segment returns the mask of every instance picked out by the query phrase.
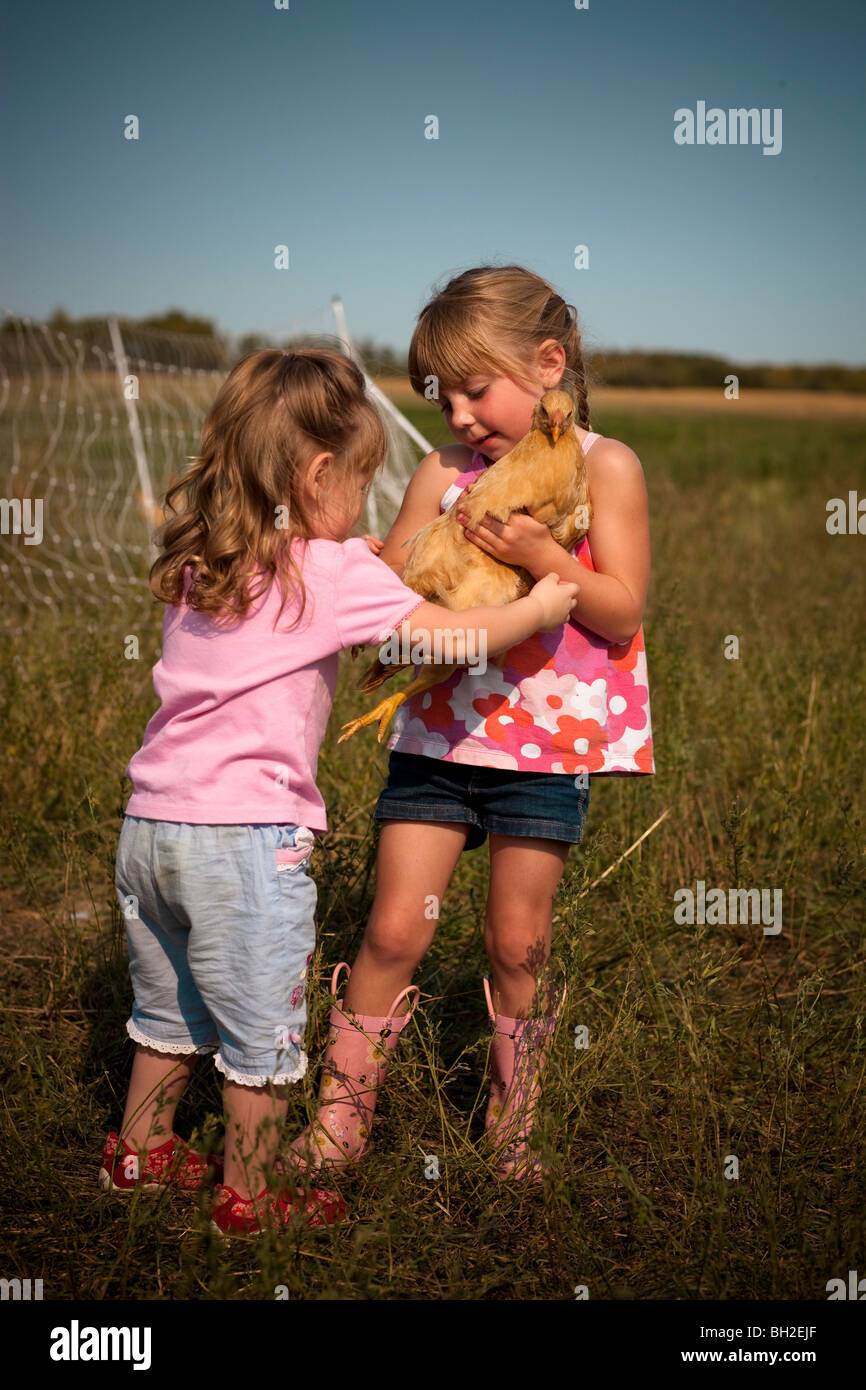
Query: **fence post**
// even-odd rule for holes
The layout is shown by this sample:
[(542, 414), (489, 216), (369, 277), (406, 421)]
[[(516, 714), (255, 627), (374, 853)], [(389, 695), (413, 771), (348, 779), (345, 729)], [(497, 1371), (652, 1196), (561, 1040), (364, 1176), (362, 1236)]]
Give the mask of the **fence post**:
[(149, 535), (151, 563), (158, 557), (158, 550), (153, 540), (153, 529), (151, 520), (154, 507), (154, 500), (148, 464), (135, 400), (128, 397), (125, 390), (125, 378), (129, 374), (128, 363), (117, 317), (108, 320), (108, 326), (126, 409), (142, 497), (142, 509), (147, 519)]

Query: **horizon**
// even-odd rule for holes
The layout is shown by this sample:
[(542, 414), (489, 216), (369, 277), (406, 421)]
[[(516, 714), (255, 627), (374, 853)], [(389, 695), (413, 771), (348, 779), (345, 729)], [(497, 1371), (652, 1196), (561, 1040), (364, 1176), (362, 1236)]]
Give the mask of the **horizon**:
[[(720, 354), (688, 348), (660, 348), (630, 345), (623, 347), (607, 345), (596, 345), (585, 349), (585, 357), (604, 355), (680, 356), (697, 359), (718, 357), (728, 365), (752, 367), (779, 367), (818, 368), (842, 367), (853, 370), (866, 368), (866, 362), (847, 362), (840, 359), (811, 360), (789, 359), (761, 359), (721, 358)], [(149, 321), (159, 322), (170, 315), (185, 312), (176, 305), (167, 306), (164, 310), (144, 314), (139, 317), (118, 312), (85, 314), (75, 318), (68, 314), (64, 305), (58, 304), (53, 306), (46, 318), (37, 322), (51, 323), (58, 314), (63, 313), (74, 323), (81, 321), (102, 321), (112, 317), (142, 326), (150, 326)], [(234, 348), (243, 337), (264, 336), (252, 328), (241, 335), (221, 328), (215, 320), (211, 320), (214, 326), (214, 338), (227, 340)], [(390, 351), (395, 354), (407, 352), (408, 347), (401, 349), (392, 344), (376, 340), (365, 334), (362, 341), (371, 342), (377, 351)], [(187, 336), (182, 329), (166, 329), (156, 326), (151, 331)], [(33, 316), (22, 313), (10, 315), (26, 322), (34, 322)], [(358, 349), (359, 339), (353, 336), (353, 345)], [(280, 346), (276, 343), (266, 343), (262, 346)], [(0, 305), (0, 314), (7, 311)]]

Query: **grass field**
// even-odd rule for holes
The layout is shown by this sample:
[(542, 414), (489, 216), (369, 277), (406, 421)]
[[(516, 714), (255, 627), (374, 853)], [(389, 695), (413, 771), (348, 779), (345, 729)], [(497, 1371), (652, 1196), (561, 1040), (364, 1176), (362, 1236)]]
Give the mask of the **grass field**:
[[(344, 1225), (221, 1247), (195, 1197), (105, 1197), (95, 1186), (102, 1137), (119, 1122), (133, 1047), (124, 1033), (131, 1001), (121, 919), (113, 900), (113, 857), (129, 786), (122, 773), (155, 707), (150, 671), (162, 638), (159, 611), (140, 626), (140, 661), (124, 659), (124, 628), (115, 614), (6, 605), (2, 624), (2, 947), (4, 1184), (10, 1201), (1, 1236), (3, 1274), (44, 1279), (45, 1298), (271, 1299), (278, 1284), (303, 1299), (571, 1299), (579, 1283), (596, 1299), (824, 1299), (827, 1280), (866, 1267), (864, 892), (865, 538), (826, 534), (826, 501), (865, 487), (866, 422), (854, 415), (816, 420), (752, 415), (728, 402), (723, 414), (620, 407), (593, 402), (593, 427), (628, 442), (643, 460), (650, 497), (654, 568), (645, 619), (657, 776), (594, 781), (584, 843), (573, 851), (557, 905), (553, 951), (570, 991), (546, 1079), (539, 1137), (553, 1168), (542, 1192), (510, 1190), (494, 1180), (480, 1151), (488, 1035), (482, 988), (486, 849), (463, 856), (445, 901), (435, 942), (417, 975), (423, 1002), (401, 1045), (377, 1118), (371, 1157), (340, 1184), (352, 1211)], [(336, 961), (355, 957), (371, 899), (375, 865), (373, 806), (387, 762), (369, 733), (337, 748), (336, 729), (361, 706), (347, 657), (319, 767), (332, 830), (315, 854), (320, 942), (306, 1045), (316, 1063), (327, 1013), (326, 981)], [(678, 926), (673, 895), (703, 879), (710, 886), (781, 889), (782, 932), (766, 936), (760, 924)], [(218, 1138), (219, 1087), (205, 1059), (177, 1118), (181, 1133)], [(297, 1133), (318, 1081), (316, 1065), (291, 1094), (289, 1129)], [(448, 440), (440, 415), (417, 402), (407, 413), (435, 444)], [(666, 811), (660, 826), (592, 891), (588, 887)], [(437, 1155), (440, 1179), (425, 1179), (425, 1155)], [(728, 636), (739, 637), (739, 660), (724, 658)], [(589, 1028), (589, 1048), (574, 1047), (577, 1024)]]

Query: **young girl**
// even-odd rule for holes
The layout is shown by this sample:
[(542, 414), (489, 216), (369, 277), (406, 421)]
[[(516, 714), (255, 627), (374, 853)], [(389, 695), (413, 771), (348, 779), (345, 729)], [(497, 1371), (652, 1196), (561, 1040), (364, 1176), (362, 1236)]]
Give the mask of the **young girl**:
[[(509, 649), (503, 669), (491, 664), (483, 677), (463, 669), (400, 709), (391, 738), (389, 776), (375, 813), (382, 823), (374, 907), (340, 1009), (334, 1007), (317, 1122), (293, 1143), (290, 1164), (342, 1167), (363, 1153), (376, 1098), (402, 1025), (381, 1029), (378, 1016), (396, 991), (407, 986), (431, 941), (436, 922), (428, 903), (441, 902), (460, 853), (490, 841), (490, 879), (484, 937), (499, 1014), (483, 979), (493, 1038), (486, 1129), (495, 1151), (497, 1176), (540, 1177), (540, 1165), (527, 1146), (540, 1070), (558, 1014), (550, 999), (537, 998), (550, 955), (553, 902), (571, 845), (581, 840), (589, 799), (589, 776), (654, 773), (642, 620), (649, 569), (648, 505), (640, 462), (628, 446), (591, 432), (581, 346), (574, 310), (540, 277), (518, 266), (475, 268), (453, 279), (422, 311), (408, 355), (413, 389), (438, 399), (457, 444), (433, 451), (419, 465), (380, 556), (399, 574), (406, 559), (406, 538), (451, 506), (486, 468), (504, 456), (530, 428), (533, 406), (546, 389), (574, 382), (575, 427), (585, 455), (592, 512), (590, 532), (569, 555), (531, 515), (513, 513), (505, 523), (490, 518), (465, 534), (484, 551), (537, 577), (551, 569), (580, 585), (572, 617), (551, 634), (534, 636)], [(537, 1002), (547, 1017), (530, 1020)]]
[[(455, 615), (411, 592), (361, 538), (346, 539), (360, 516), (367, 488), (386, 451), (386, 434), (357, 368), (337, 351), (265, 349), (241, 360), (220, 390), (203, 428), (200, 455), (166, 496), (171, 513), (149, 584), (166, 608), (162, 655), (153, 672), (160, 705), (127, 769), (134, 786), (119, 840), (115, 882), (127, 929), (134, 1004), (127, 1030), (137, 1046), (121, 1129), (106, 1140), (100, 1175), (101, 1186), (123, 1190), (169, 1182), (188, 1189), (200, 1186), (208, 1165), (173, 1133), (174, 1112), (198, 1053), (211, 1052), (223, 1077), (227, 1127), (223, 1183), (217, 1184), (212, 1221), (220, 1233), (256, 1233), (264, 1221), (281, 1226), (299, 1209), (316, 1225), (343, 1216), (346, 1204), (327, 1191), (267, 1190), (287, 1100), (279, 1088), (304, 1076), (305, 982), (315, 942), (316, 887), (306, 868), (315, 836), (326, 831), (325, 807), (314, 779), (343, 647), (381, 643), (397, 627), (402, 639), (432, 644), (439, 629), (454, 627)], [(527, 597), (503, 608), (475, 608), (456, 616), (467, 644), (484, 633), (491, 650), (503, 650), (540, 629), (555, 630), (570, 612), (578, 588), (549, 574)]]

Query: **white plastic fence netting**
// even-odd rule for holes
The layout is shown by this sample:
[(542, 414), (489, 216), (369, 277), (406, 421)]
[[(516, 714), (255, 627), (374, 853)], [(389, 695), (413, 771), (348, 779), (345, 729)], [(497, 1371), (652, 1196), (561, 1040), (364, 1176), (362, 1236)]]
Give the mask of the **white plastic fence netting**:
[[(5, 596), (21, 611), (45, 605), (59, 612), (80, 607), (123, 614), (154, 606), (146, 578), (156, 553), (151, 542), (166, 488), (199, 450), (202, 420), (239, 352), (231, 354), (222, 340), (97, 321), (72, 336), (45, 325), (6, 314), (0, 328), (0, 432), (2, 465), (0, 507), (0, 578)], [(428, 445), (367, 378), (371, 396), (377, 401), (389, 439), (388, 455), (369, 496), (362, 527), (384, 536), (399, 508), (407, 482)], [(138, 399), (127, 400), (129, 375), (136, 377)], [(342, 345), (363, 365), (346, 334)]]

